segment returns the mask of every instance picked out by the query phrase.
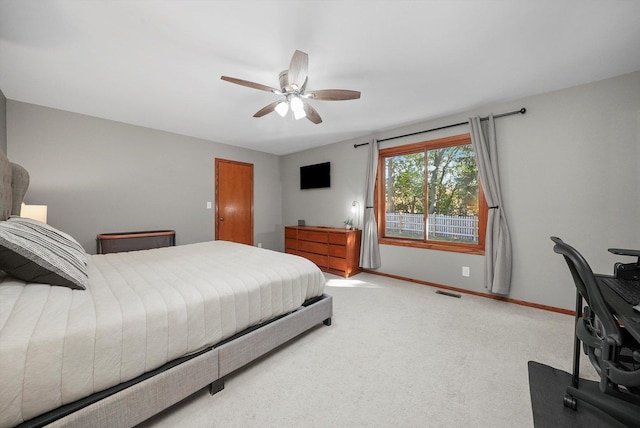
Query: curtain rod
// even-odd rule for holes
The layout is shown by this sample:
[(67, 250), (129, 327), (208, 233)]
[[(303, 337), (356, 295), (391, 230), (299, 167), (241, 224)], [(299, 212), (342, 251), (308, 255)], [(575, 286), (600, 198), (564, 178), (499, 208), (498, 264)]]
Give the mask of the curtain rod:
[[(414, 135), (440, 130), (463, 125), (468, 124), (468, 121), (466, 121), (434, 128), (422, 131), (387, 138), (378, 140), (378, 142), (382, 142)], [(526, 114), (526, 108), (521, 108), (521, 109), (496, 115), (494, 115), (494, 118), (498, 118), (518, 114)], [(368, 145), (369, 141), (368, 143), (354, 144), (354, 148), (359, 148), (357, 147)], [(488, 120), (488, 117), (482, 117), (481, 120)]]

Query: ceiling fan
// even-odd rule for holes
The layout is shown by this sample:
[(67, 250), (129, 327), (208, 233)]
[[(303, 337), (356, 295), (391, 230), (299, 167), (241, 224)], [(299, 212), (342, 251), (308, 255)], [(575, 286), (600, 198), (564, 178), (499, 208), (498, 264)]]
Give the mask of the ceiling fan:
[(223, 75), (220, 79), (236, 84), (285, 96), (284, 99), (276, 101), (264, 107), (254, 114), (254, 117), (261, 117), (274, 111), (284, 118), (290, 109), (296, 120), (305, 117), (315, 124), (320, 124), (322, 120), (319, 114), (307, 101), (308, 99), (330, 101), (360, 99), (360, 91), (337, 89), (331, 89), (308, 91), (306, 89), (308, 78), (307, 74), (308, 66), (308, 54), (296, 49), (291, 59), (289, 69), (281, 72), (279, 76), (280, 90), (264, 85)]

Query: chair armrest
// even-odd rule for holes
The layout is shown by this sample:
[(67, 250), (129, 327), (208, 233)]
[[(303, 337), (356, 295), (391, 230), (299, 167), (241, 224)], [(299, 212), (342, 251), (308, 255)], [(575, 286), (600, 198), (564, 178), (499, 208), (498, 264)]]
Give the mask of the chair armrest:
[(608, 251), (614, 254), (621, 255), (640, 257), (640, 250), (627, 249), (613, 248), (609, 248)]

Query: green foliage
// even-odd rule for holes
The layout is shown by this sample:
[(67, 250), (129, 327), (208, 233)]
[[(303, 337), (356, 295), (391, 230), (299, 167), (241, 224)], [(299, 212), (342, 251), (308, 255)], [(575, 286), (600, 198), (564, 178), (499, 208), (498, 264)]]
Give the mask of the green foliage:
[(424, 153), (416, 153), (386, 159), (387, 177), (387, 210), (390, 212), (424, 213), (424, 192), (425, 188), (424, 171)]
[[(426, 206), (428, 214), (459, 215), (478, 215), (478, 173), (472, 148), (469, 144), (429, 150), (426, 153), (426, 166), (424, 152), (402, 155), (386, 158), (386, 207), (388, 212), (424, 213)], [(425, 170), (427, 175), (427, 182), (425, 186)], [(425, 199), (425, 187), (427, 191), (427, 196)]]

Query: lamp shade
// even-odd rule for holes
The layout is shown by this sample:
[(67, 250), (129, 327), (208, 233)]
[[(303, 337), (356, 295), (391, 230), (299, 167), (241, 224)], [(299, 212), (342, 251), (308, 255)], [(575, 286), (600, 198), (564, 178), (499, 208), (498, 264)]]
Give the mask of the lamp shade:
[(289, 109), (289, 106), (287, 102), (285, 101), (281, 102), (275, 107), (276, 112), (282, 117), (285, 117)]
[(292, 96), (290, 100), (291, 111), (292, 110), (294, 114), (294, 118), (297, 120), (306, 117), (306, 114), (304, 110), (304, 104), (300, 98), (296, 96)]
[(22, 217), (29, 218), (40, 221), (47, 224), (47, 205), (27, 205), (23, 203), (21, 206), (21, 210), (20, 215)]

